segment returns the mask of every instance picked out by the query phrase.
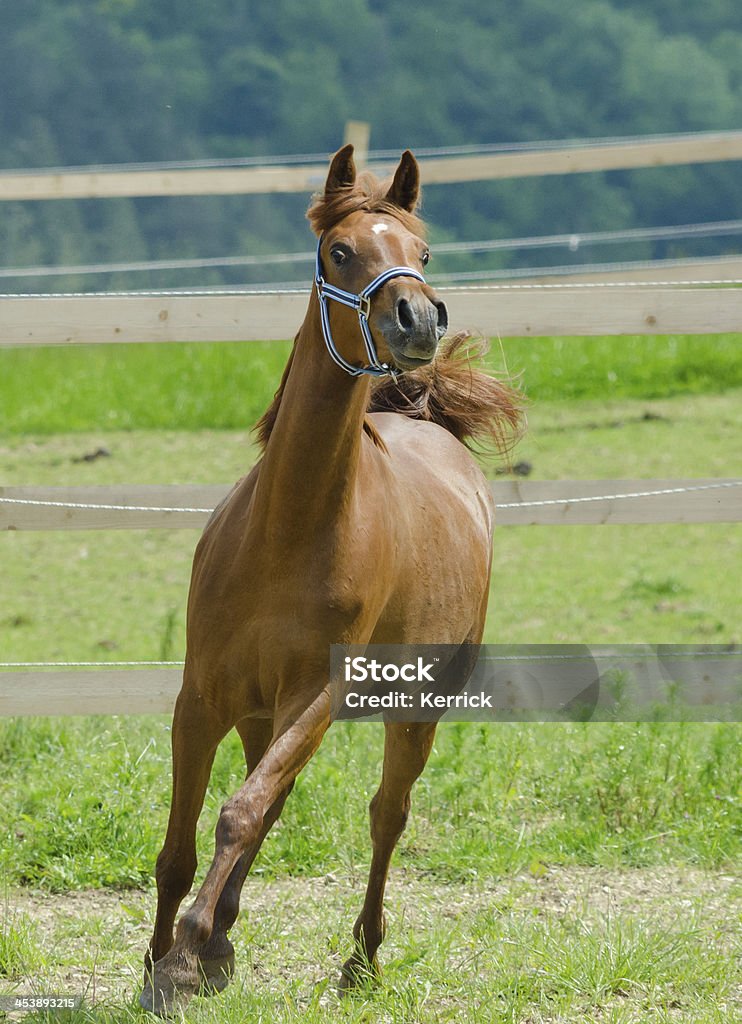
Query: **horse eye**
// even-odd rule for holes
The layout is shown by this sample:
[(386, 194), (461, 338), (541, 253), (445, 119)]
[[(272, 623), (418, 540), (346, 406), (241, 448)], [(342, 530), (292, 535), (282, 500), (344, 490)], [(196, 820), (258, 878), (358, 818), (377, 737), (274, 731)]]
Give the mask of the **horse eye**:
[(330, 253), (330, 256), (333, 262), (337, 266), (341, 266), (345, 261), (347, 257), (345, 252), (341, 249), (337, 248), (333, 248)]
[(430, 252), (426, 250), (421, 257), (421, 261), (423, 266), (427, 266), (430, 259)]

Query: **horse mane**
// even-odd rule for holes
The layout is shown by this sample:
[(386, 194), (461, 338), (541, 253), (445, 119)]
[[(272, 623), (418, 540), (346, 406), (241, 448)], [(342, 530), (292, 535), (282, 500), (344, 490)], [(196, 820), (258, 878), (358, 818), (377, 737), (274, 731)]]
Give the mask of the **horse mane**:
[[(433, 363), (397, 377), (373, 381), (367, 413), (391, 412), (440, 425), (473, 451), (487, 452), (493, 449), (500, 456), (507, 456), (525, 431), (524, 397), (517, 388), (484, 372), (472, 365), (487, 353), (487, 340), (462, 331), (443, 344)], [(280, 383), (271, 403), (254, 428), (259, 443), (264, 450), (275, 424), (294, 355), (293, 348)], [(388, 449), (367, 414), (363, 428), (373, 443), (383, 451)]]
[(253, 428), (258, 444), (264, 450), (272, 433), (276, 420), (294, 357), (296, 342), (296, 337), (278, 387), (270, 404)]
[(510, 452), (525, 431), (526, 422), (524, 394), (508, 382), (492, 376), (473, 365), (485, 355), (489, 347), (487, 339), (462, 331), (443, 344), (433, 363), (399, 377), (375, 381), (372, 385), (369, 412), (391, 412), (440, 425), (471, 450), (483, 453), (495, 452), (502, 457)]
[(402, 223), (405, 228), (422, 239), (426, 237), (425, 223), (413, 213), (402, 208), (387, 198), (389, 182), (383, 182), (370, 172), (362, 172), (356, 179), (352, 185), (340, 187), (329, 193), (325, 192), (315, 194), (307, 214), (312, 228), (318, 236), (329, 229), (354, 212), (361, 211), (392, 216)]

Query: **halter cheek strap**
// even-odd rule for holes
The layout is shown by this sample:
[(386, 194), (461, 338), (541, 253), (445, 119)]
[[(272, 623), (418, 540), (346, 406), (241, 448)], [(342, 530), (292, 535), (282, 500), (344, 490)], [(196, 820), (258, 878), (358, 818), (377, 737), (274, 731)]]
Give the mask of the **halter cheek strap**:
[[(324, 278), (321, 257), (322, 237), (317, 246), (316, 261), (315, 284), (320, 304), (322, 329), (326, 346), (331, 357), (335, 363), (352, 376), (368, 375), (373, 377), (390, 376), (395, 377), (401, 372), (387, 363), (380, 362), (373, 340), (368, 322), (370, 312), (371, 296), (391, 279), (404, 276), (413, 278), (425, 284), (424, 276), (411, 267), (401, 266), (392, 267), (378, 275), (358, 294), (346, 291), (328, 283)], [(358, 366), (350, 363), (339, 353), (332, 336), (328, 305), (329, 300), (337, 301), (357, 311), (368, 362), (367, 366)]]

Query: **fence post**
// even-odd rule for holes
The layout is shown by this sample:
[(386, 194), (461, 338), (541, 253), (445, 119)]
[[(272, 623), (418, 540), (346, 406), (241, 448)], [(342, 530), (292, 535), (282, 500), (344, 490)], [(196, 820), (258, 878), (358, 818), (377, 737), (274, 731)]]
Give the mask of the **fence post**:
[(364, 169), (368, 160), (370, 133), (371, 127), (368, 122), (356, 121), (351, 120), (346, 122), (344, 134), (344, 145), (349, 143), (353, 144), (355, 150), (354, 155), (355, 162), (358, 169)]

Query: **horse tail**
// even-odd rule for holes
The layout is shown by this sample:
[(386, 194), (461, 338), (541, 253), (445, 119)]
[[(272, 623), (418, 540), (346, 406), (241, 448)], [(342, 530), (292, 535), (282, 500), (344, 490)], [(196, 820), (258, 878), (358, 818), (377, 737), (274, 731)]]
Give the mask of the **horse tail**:
[(385, 379), (373, 384), (369, 412), (395, 412), (415, 419), (433, 422), (443, 427), (473, 451), (486, 452), (493, 449), (502, 457), (512, 449), (524, 432), (526, 423), (524, 394), (506, 380), (500, 380), (475, 367), (474, 363), (485, 355), (489, 347), (486, 339), (462, 332), (443, 344), (435, 360), (429, 365), (402, 375), (396, 379)]

